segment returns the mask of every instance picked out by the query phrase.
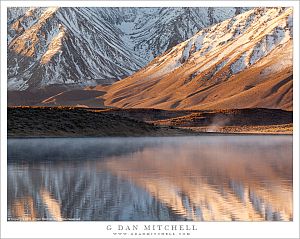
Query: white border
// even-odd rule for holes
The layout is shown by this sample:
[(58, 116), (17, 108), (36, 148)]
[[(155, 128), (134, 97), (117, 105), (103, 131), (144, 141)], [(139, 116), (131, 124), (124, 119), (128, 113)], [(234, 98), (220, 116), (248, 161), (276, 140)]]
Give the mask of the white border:
[[(115, 226), (119, 224), (125, 225), (140, 224), (145, 224), (144, 222), (64, 222), (60, 223), (54, 222), (7, 222), (6, 218), (7, 214), (7, 167), (6, 163), (7, 153), (7, 81), (7, 57), (6, 24), (7, 14), (6, 7), (29, 6), (100, 7), (203, 7), (207, 6), (214, 7), (230, 7), (247, 6), (252, 7), (259, 6), (263, 7), (268, 6), (294, 6), (294, 82), (293, 100), (294, 106), (294, 132), (293, 139), (294, 159), (293, 163), (294, 183), (294, 222), (249, 222), (234, 222), (230, 223), (220, 222), (206, 222), (192, 223), (197, 225), (197, 233), (192, 234), (189, 238), (240, 238), (244, 237), (251, 238), (299, 238), (299, 67), (299, 1), (206, 1), (202, 2), (198, 1), (103, 1), (8, 1), (1, 2), (1, 96), (1, 238), (114, 238), (110, 232), (106, 230), (106, 225), (111, 225)], [(176, 224), (176, 222), (148, 222), (147, 224)], [(178, 222), (178, 224), (192, 224), (189, 222)], [(180, 238), (177, 236), (170, 236), (170, 238)], [(130, 237), (126, 238), (135, 238), (138, 236)]]

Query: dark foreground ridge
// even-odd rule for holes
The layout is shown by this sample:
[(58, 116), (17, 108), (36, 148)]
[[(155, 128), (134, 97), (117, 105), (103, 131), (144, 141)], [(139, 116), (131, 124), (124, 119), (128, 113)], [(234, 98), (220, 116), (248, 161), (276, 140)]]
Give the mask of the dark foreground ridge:
[(49, 136), (64, 137), (99, 136), (163, 136), (196, 135), (202, 133), (209, 133), (276, 134), (292, 134), (293, 128), (293, 112), (276, 109), (264, 109), (260, 108), (248, 109), (220, 110), (169, 110), (147, 109), (109, 109), (62, 107), (8, 107), (8, 137), (38, 137)]
[(169, 136), (195, 134), (195, 133), (187, 129), (178, 129), (168, 126), (160, 126), (121, 116), (78, 108), (66, 107), (8, 107), (8, 137), (29, 137), (64, 136), (69, 137), (92, 136)]

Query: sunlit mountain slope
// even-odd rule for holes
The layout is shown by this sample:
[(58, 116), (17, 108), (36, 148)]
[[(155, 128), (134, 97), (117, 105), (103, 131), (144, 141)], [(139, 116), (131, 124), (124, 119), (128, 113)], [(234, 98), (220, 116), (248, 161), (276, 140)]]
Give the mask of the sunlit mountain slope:
[(166, 109), (213, 109), (258, 107), (292, 109), (292, 88), (293, 68), (292, 64), (293, 34), (292, 29), (293, 23), (292, 8), (256, 8), (208, 28), (202, 30), (186, 41), (177, 45), (164, 54), (156, 58), (144, 68), (131, 76), (112, 85), (105, 96), (105, 105), (130, 108), (145, 107), (150, 107)]

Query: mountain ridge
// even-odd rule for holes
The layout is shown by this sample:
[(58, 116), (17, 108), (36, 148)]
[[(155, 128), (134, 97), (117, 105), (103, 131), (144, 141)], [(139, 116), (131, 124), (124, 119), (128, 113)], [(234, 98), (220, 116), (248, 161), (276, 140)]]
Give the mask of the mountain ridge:
[(233, 16), (239, 11), (245, 11), (245, 9), (235, 8), (66, 8), (50, 7), (48, 8), (9, 8), (8, 13), (8, 90), (15, 90), (38, 89), (57, 84), (71, 88), (110, 83), (114, 82), (130, 75), (146, 65), (151, 60), (165, 51), (169, 48), (190, 37), (201, 28)]

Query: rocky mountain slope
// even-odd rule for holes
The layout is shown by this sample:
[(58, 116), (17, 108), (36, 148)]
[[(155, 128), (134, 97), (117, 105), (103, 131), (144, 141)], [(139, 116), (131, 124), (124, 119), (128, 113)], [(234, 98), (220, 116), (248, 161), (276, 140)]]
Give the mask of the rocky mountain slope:
[(25, 14), (13, 21), (8, 28), (8, 90), (24, 90), (28, 88), (41, 88), (50, 85), (61, 84), (70, 86), (74, 85), (79, 86), (94, 85), (98, 83), (108, 83), (129, 75), (141, 67), (143, 60), (127, 48), (120, 36), (122, 34), (117, 28), (113, 28), (104, 20), (99, 17), (96, 9), (88, 8), (61, 8), (53, 7), (45, 9), (28, 9)]
[(8, 8), (8, 90), (15, 90), (38, 89), (57, 85), (71, 87), (77, 87), (100, 84), (111, 83), (128, 76), (147, 64), (151, 60), (177, 44), (187, 39), (203, 28), (231, 17), (246, 9), (242, 8), (66, 8), (51, 7), (47, 8)]
[(202, 30), (188, 40), (177, 45), (162, 55), (154, 59), (150, 64), (131, 76), (114, 84), (106, 89), (105, 104), (110, 106), (130, 108), (190, 109), (212, 109), (260, 107), (292, 110), (292, 89), (293, 67), (292, 55), (293, 45), (293, 17), (292, 8), (256, 8)]

